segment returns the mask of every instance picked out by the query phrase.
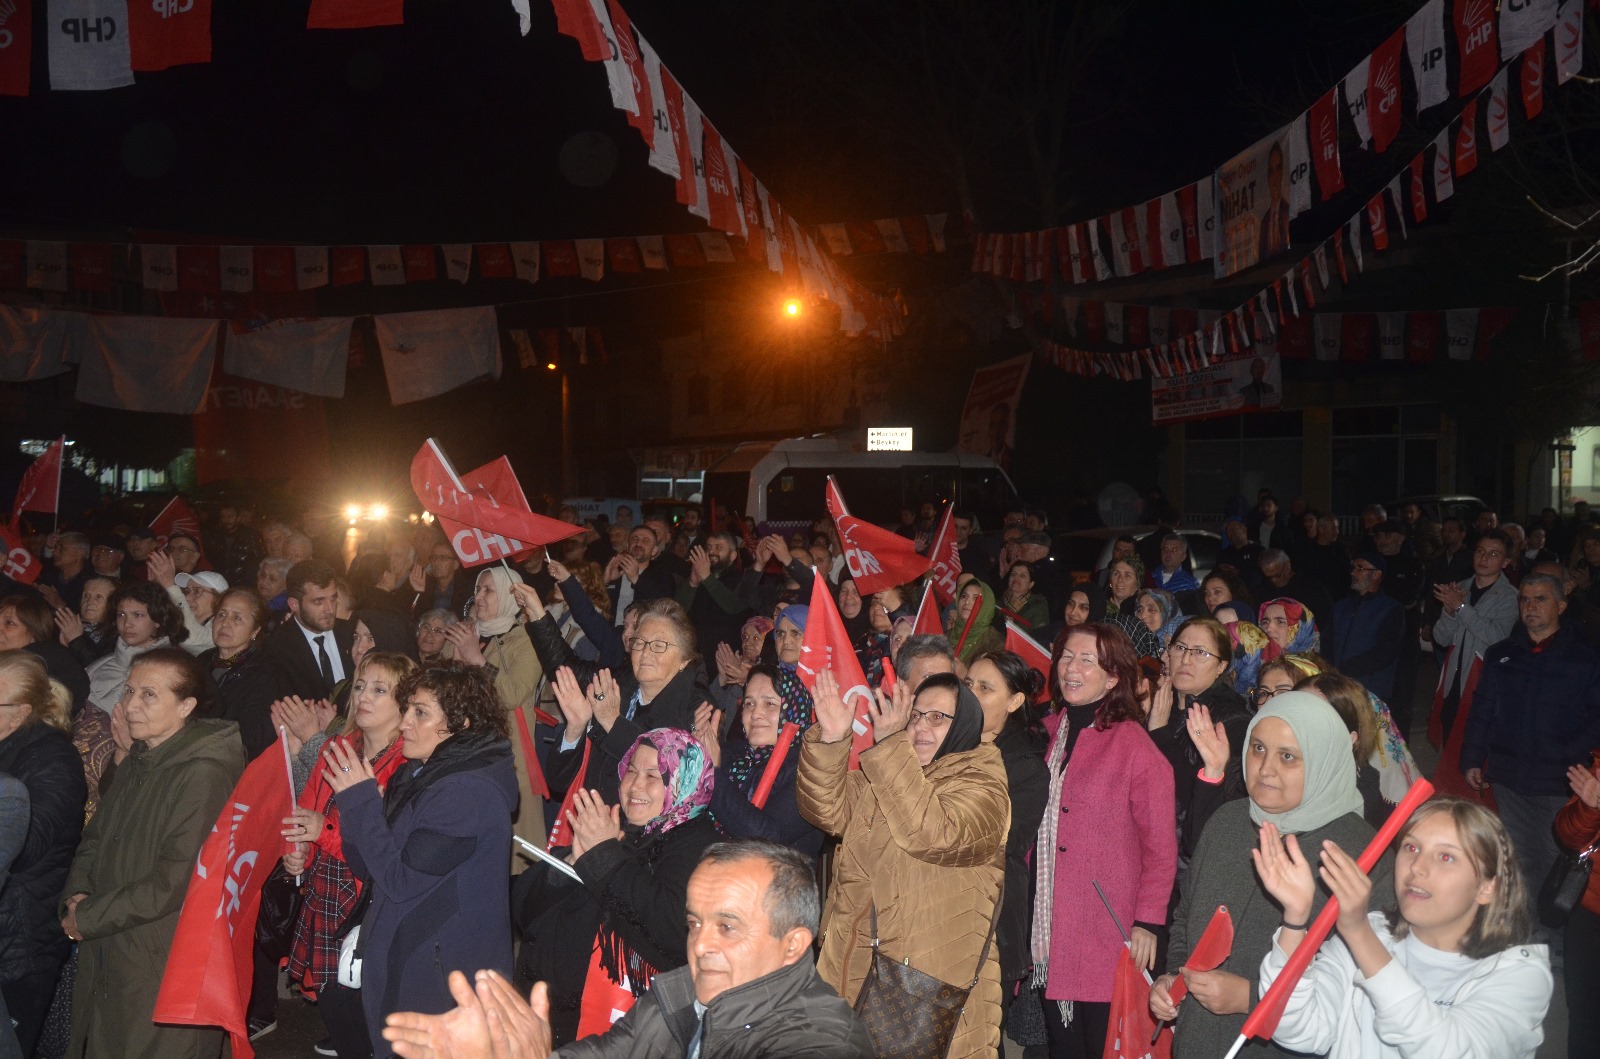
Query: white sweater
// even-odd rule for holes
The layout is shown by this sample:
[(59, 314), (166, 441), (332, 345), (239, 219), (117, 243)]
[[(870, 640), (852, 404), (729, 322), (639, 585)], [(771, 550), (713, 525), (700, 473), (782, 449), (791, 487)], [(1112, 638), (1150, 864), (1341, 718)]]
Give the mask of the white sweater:
[[(1392, 958), (1372, 979), (1362, 975), (1341, 938), (1330, 936), (1294, 989), (1273, 1040), (1282, 1047), (1337, 1059), (1532, 1059), (1543, 1038), (1542, 1026), (1553, 988), (1546, 945), (1526, 944), (1478, 960), (1462, 959), (1462, 976), (1443, 994), (1433, 999), (1406, 966), (1412, 943), (1394, 938), (1382, 913), (1369, 914), (1371, 925)], [(1275, 939), (1260, 968), (1260, 989), (1263, 996), (1289, 959)]]

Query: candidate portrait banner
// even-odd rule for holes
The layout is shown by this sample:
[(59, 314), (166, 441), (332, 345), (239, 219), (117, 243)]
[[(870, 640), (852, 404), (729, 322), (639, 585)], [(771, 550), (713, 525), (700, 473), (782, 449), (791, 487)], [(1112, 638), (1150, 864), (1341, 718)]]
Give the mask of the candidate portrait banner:
[(1214, 183), (1219, 234), (1215, 258), (1215, 276), (1222, 279), (1290, 249), (1289, 222), (1309, 205), (1309, 194), (1296, 195), (1297, 188), (1307, 188), (1310, 164), (1289, 142), (1298, 127), (1292, 124), (1279, 129), (1221, 165), (1216, 172)]
[(1278, 352), (1258, 350), (1213, 359), (1207, 366), (1165, 377), (1152, 377), (1152, 422), (1157, 425), (1279, 408), (1281, 404), (1283, 389), (1280, 358)]
[(1010, 471), (1015, 442), (1015, 420), (1031, 361), (1031, 354), (1024, 354), (975, 371), (963, 409), (959, 433), (958, 452), (992, 457), (1003, 470)]

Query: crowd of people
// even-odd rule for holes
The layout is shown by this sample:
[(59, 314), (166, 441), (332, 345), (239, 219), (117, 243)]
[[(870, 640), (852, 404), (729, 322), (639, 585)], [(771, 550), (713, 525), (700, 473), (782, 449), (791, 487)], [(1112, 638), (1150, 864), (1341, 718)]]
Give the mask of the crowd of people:
[[(1333, 516), (1263, 495), (1226, 525), (1215, 566), (1196, 571), (1176, 511), (1159, 509), (1154, 533), (1116, 537), (1095, 570), (1068, 570), (1041, 510), (1020, 507), (987, 534), (969, 512), (953, 512), (961, 574), (935, 634), (916, 632), (921, 583), (861, 591), (830, 519), (764, 538), (737, 518), (712, 527), (692, 503), (676, 518), (623, 516), (511, 561), (467, 569), (431, 522), (395, 523), (354, 550), (230, 504), (197, 536), (124, 526), (36, 535), (39, 579), (0, 587), (0, 1057), (218, 1055), (220, 1029), (154, 1023), (155, 1000), (196, 854), (247, 762), (286, 741), (297, 800), (256, 929), (249, 1035), (274, 1031), (281, 973), (326, 1023), (319, 1055), (469, 1056), (508, 1054), (870, 1056), (892, 1050), (883, 979), (896, 964), (963, 991), (941, 1042), (952, 1059), (997, 1056), (1004, 1036), (1042, 1057), (1101, 1057), (1107, 1046), (1120, 959), (1149, 974), (1149, 1015), (1172, 1026), (1175, 1056), (1223, 1054), (1330, 896), (1339, 900), (1337, 927), (1293, 992), (1277, 1034), (1247, 1054), (1531, 1057), (1541, 1042), (1555, 974), (1566, 982), (1569, 1055), (1600, 1055), (1600, 913), (1600, 874), (1564, 918), (1538, 901), (1543, 881), (1600, 834), (1600, 525), (1547, 510), (1527, 526), (1368, 508), (1345, 538)], [(830, 597), (874, 692), (865, 720), (833, 675), (801, 665), (816, 592)], [(1424, 731), (1441, 752), (1435, 797), (1368, 868), (1355, 859), (1419, 777), (1409, 740)], [(1232, 914), (1232, 949), (1212, 967), (1188, 965), (1219, 906)], [(1441, 674), (1427, 717), (1412, 715), (1425, 653)], [(937, 513), (927, 504), (897, 530), (928, 548)], [(1049, 651), (1044, 665), (1006, 649), (1012, 628)]]

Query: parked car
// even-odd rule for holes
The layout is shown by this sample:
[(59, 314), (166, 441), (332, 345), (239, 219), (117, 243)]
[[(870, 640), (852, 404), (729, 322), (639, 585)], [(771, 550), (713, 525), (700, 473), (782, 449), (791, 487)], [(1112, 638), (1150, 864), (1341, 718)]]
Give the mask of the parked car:
[[(1110, 561), (1115, 540), (1122, 535), (1132, 536), (1137, 541), (1142, 541), (1157, 530), (1155, 526), (1146, 524), (1075, 531), (1060, 535), (1056, 538), (1053, 550), (1059, 561), (1065, 564), (1074, 579), (1092, 577)], [(1206, 530), (1179, 528), (1179, 532), (1188, 544), (1192, 574), (1202, 580), (1214, 567), (1223, 543), (1218, 534)]]
[(1387, 509), (1391, 517), (1398, 518), (1402, 506), (1408, 503), (1414, 503), (1418, 505), (1424, 517), (1436, 524), (1446, 517), (1460, 518), (1469, 528), (1479, 513), (1491, 507), (1479, 497), (1464, 495), (1424, 495), (1407, 497), (1392, 504)]

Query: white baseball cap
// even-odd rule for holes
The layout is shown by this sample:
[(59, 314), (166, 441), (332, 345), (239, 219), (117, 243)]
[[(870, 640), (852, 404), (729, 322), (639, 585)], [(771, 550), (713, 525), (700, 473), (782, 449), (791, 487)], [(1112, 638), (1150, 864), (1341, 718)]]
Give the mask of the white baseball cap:
[(229, 584), (223, 576), (213, 571), (203, 571), (192, 574), (178, 573), (174, 578), (175, 584), (181, 589), (186, 588), (192, 583), (197, 584), (201, 587), (219, 593), (226, 592), (229, 588)]

